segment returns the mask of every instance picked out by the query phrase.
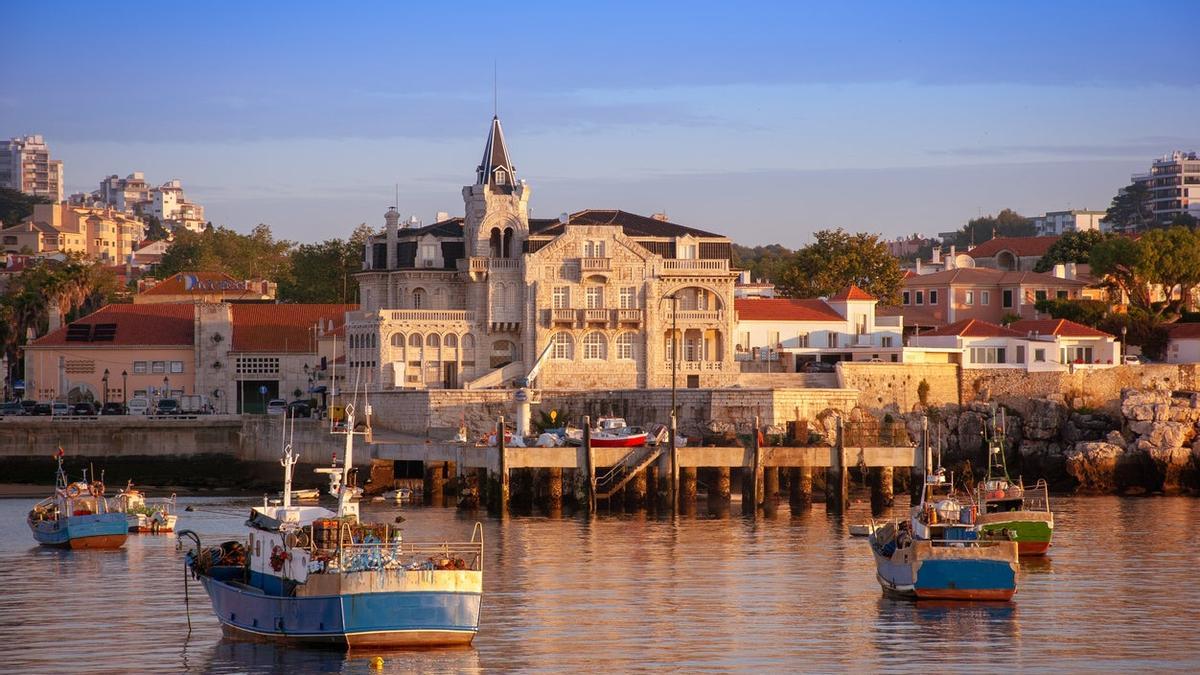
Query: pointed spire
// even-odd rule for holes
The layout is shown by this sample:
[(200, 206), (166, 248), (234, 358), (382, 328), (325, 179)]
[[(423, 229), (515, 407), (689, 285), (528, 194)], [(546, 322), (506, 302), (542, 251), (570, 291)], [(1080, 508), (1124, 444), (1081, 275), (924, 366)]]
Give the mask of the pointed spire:
[(477, 169), (477, 185), (486, 185), (510, 188), (515, 182), (515, 173), (510, 161), (500, 122), (498, 116), (494, 116), (491, 125), (481, 164)]

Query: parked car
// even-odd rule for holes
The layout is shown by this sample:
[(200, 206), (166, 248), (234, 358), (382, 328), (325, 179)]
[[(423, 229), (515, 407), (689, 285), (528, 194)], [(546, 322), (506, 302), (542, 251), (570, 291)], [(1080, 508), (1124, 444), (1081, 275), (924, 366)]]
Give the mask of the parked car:
[(128, 401), (128, 414), (133, 415), (145, 415), (149, 413), (150, 409), (150, 405), (149, 401), (146, 397), (136, 396)]
[(1123, 365), (1141, 365), (1146, 362), (1141, 356), (1135, 355), (1125, 355), (1122, 360)]
[(158, 401), (156, 405), (154, 414), (159, 415), (176, 415), (180, 414), (180, 409), (178, 401), (172, 398), (163, 398)]
[(127, 410), (125, 404), (118, 402), (110, 402), (103, 405), (100, 415), (123, 415), (127, 414)]
[(82, 401), (72, 405), (71, 412), (72, 415), (84, 415), (93, 416), (99, 414), (96, 405), (92, 402)]
[(816, 361), (808, 361), (802, 367), (802, 372), (809, 373), (828, 373), (835, 372), (835, 364)]
[(181, 414), (207, 414), (211, 409), (207, 395), (184, 395), (179, 398), (179, 406)]
[(19, 402), (24, 409), (26, 415), (33, 415), (37, 402), (32, 400), (23, 400)]
[(32, 414), (38, 416), (50, 416), (53, 412), (53, 407), (51, 403), (45, 402), (40, 402), (35, 404)]
[(17, 401), (7, 402), (0, 405), (0, 415), (5, 416), (22, 416), (26, 414), (24, 405)]
[(297, 417), (308, 418), (312, 416), (312, 411), (308, 401), (298, 401), (300, 400), (289, 403), (287, 409), (289, 417)]
[(71, 414), (71, 408), (66, 402), (53, 402), (51, 405), (51, 415), (56, 416), (67, 416)]
[(266, 411), (268, 415), (284, 414), (286, 411), (288, 406), (287, 402), (281, 399), (272, 399), (267, 404)]

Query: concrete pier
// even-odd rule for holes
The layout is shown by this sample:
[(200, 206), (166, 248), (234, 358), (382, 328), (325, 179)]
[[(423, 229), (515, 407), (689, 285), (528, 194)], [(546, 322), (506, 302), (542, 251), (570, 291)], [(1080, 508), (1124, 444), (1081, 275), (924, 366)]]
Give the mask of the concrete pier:
[(426, 506), (444, 506), (444, 489), (447, 472), (447, 462), (427, 462), (424, 468), (424, 478), (423, 501)]
[(679, 489), (679, 511), (683, 514), (692, 514), (696, 511), (697, 493), (697, 467), (681, 467), (679, 470), (680, 474)]
[(793, 513), (811, 509), (812, 501), (812, 490), (813, 476), (811, 467), (797, 467), (790, 469), (789, 484), (789, 504)]
[(869, 469), (870, 479), (870, 495), (872, 515), (881, 515), (894, 504), (894, 472), (892, 467), (874, 467)]
[(728, 514), (731, 503), (731, 469), (727, 466), (713, 468), (713, 478), (709, 487), (708, 500), (709, 513), (720, 515)]
[(563, 469), (558, 467), (551, 467), (544, 470), (544, 490), (545, 508), (551, 512), (561, 512), (563, 501)]

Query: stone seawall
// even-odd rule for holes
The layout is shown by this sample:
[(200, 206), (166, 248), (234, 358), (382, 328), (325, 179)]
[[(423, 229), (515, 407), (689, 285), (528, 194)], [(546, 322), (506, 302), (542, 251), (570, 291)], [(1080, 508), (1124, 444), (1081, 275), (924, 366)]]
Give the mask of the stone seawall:
[(960, 404), (959, 366), (955, 364), (909, 364), (840, 362), (837, 366), (838, 381), (841, 388), (858, 390), (858, 404), (863, 408), (874, 411), (887, 409), (908, 412), (921, 404), (919, 390), (922, 382), (928, 384), (929, 389), (926, 398), (927, 405)]
[(1096, 370), (1080, 370), (1073, 372), (1053, 372), (1027, 373), (1023, 371), (992, 369), (963, 369), (962, 374), (962, 404), (978, 399), (991, 399), (1024, 414), (1030, 412), (1030, 400), (1060, 394), (1072, 409), (1090, 408), (1117, 416), (1121, 409), (1122, 389), (1153, 390), (1194, 390), (1198, 388), (1197, 364), (1149, 364), (1123, 366)]

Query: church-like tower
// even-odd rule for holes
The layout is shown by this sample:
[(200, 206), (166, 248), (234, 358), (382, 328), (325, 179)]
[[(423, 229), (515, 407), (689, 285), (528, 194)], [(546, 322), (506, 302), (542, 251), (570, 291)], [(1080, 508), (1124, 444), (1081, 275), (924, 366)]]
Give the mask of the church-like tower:
[(499, 119), (493, 117), (482, 160), (476, 171), (476, 184), (463, 187), (465, 210), (464, 237), (467, 256), (499, 258), (516, 258), (520, 256), (529, 233), (528, 214), (529, 186), (518, 180), (510, 158)]

